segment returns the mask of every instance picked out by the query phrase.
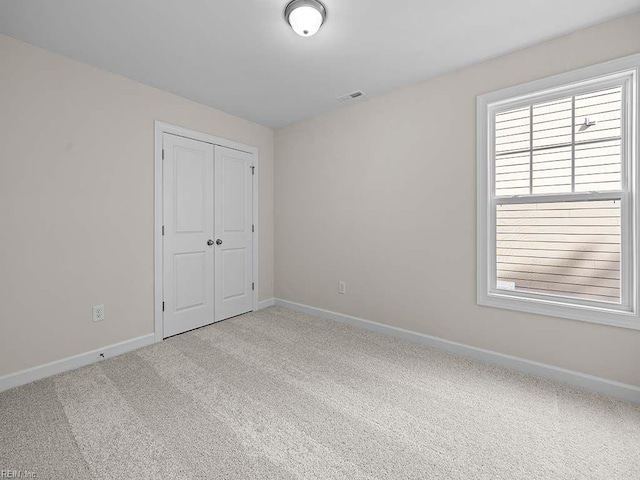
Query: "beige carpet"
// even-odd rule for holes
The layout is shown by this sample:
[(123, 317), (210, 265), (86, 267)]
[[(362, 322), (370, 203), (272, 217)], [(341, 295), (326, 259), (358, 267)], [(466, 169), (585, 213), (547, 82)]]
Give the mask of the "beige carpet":
[(274, 307), (169, 339), (157, 345), (0, 394), (0, 470), (34, 471), (39, 479), (365, 479), (627, 479), (640, 479), (640, 407), (455, 356), (393, 338), (362, 331), (281, 308)]

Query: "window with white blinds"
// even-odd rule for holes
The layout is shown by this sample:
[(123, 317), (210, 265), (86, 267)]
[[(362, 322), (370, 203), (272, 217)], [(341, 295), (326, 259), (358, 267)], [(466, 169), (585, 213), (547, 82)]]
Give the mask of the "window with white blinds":
[[(479, 160), (478, 301), (482, 304), (598, 321), (605, 317), (614, 319), (606, 322), (640, 329), (640, 323), (632, 323), (631, 317), (637, 316), (635, 295), (637, 270), (634, 177), (637, 173), (635, 162), (637, 155), (637, 100), (636, 95), (639, 55), (631, 69), (590, 77), (587, 69), (558, 77), (558, 85), (537, 90), (533, 84), (479, 97)], [(563, 82), (562, 78), (582, 78), (576, 83)], [(591, 67), (593, 72), (601, 72), (606, 66)], [(547, 80), (538, 83), (547, 85), (554, 83)], [(511, 91), (524, 94), (510, 96)]]

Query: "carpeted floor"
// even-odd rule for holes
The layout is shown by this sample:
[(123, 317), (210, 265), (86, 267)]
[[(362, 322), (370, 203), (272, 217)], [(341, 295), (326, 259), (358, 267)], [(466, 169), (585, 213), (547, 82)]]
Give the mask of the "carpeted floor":
[(0, 470), (34, 471), (39, 479), (343, 479), (608, 479), (640, 479), (640, 407), (395, 339), (352, 328), (282, 308), (273, 307), (169, 339), (157, 345), (0, 394)]

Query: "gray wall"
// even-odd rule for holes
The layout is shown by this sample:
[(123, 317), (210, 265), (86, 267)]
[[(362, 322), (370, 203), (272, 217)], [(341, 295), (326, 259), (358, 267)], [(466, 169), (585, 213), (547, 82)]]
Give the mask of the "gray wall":
[[(276, 297), (359, 317), (635, 385), (640, 385), (640, 331), (476, 306), (476, 165), (476, 95), (640, 52), (640, 15), (632, 15), (562, 37), (330, 113), (276, 131), (275, 152), (275, 277)], [(347, 282), (347, 295), (337, 295), (338, 280)]]
[[(0, 35), (0, 190), (0, 340), (0, 375), (82, 353), (153, 332), (154, 120), (159, 120), (259, 147), (260, 229), (260, 299), (273, 298), (273, 134), (272, 130), (104, 71), (28, 45)], [(91, 305), (105, 303), (106, 321), (92, 324)]]

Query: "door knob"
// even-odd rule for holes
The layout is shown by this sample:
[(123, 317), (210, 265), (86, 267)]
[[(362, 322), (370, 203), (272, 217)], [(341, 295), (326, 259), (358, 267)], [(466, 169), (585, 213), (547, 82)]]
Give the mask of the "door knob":
[(217, 239), (216, 241), (216, 245), (222, 245), (222, 243), (223, 243), (221, 239)]
[(207, 241), (207, 245), (210, 246), (212, 246), (214, 243), (214, 241), (210, 239)]

